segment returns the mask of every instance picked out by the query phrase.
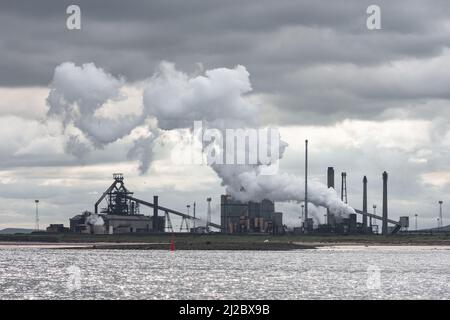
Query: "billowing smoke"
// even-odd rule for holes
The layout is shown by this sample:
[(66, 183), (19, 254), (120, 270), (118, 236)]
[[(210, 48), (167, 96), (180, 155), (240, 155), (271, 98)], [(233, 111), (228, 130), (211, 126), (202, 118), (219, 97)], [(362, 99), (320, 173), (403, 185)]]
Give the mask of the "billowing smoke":
[[(165, 131), (192, 128), (194, 121), (201, 121), (207, 129), (216, 129), (223, 134), (228, 129), (243, 128), (257, 128), (261, 111), (247, 96), (252, 90), (248, 72), (244, 66), (237, 66), (233, 69), (219, 68), (205, 71), (204, 74), (190, 76), (176, 69), (173, 63), (162, 62), (152, 77), (147, 80), (143, 94), (141, 115), (125, 115), (109, 118), (99, 115), (99, 110), (109, 101), (115, 101), (125, 98), (121, 92), (124, 80), (113, 76), (91, 63), (79, 67), (71, 63), (64, 63), (56, 68), (48, 101), (50, 106), (49, 115), (61, 119), (68, 134), (73, 135), (68, 140), (66, 149), (73, 154), (83, 154), (89, 151), (84, 145), (88, 139), (96, 149), (128, 135), (137, 127), (146, 127), (146, 134), (137, 138), (127, 154), (130, 159), (140, 159), (139, 169), (143, 174), (148, 170), (154, 157), (154, 144), (163, 137)], [(240, 200), (304, 201), (304, 181), (299, 177), (286, 174), (261, 174), (266, 165), (275, 165), (282, 157), (287, 144), (280, 140), (280, 144), (275, 146), (268, 138), (266, 149), (271, 150), (269, 160), (258, 157), (256, 163), (236, 165), (215, 163), (210, 165), (220, 178), (228, 193)], [(309, 201), (316, 205), (326, 207), (339, 216), (354, 212), (352, 208), (341, 202), (335, 191), (319, 183), (309, 182)], [(204, 149), (214, 146), (217, 153), (224, 155), (242, 148), (245, 153), (249, 153), (249, 145), (234, 146), (231, 151), (213, 139), (207, 142), (202, 141)], [(154, 126), (149, 125), (149, 119), (154, 119)]]
[(97, 214), (92, 214), (88, 216), (87, 216), (86, 220), (86, 224), (94, 226), (102, 226), (104, 225), (104, 221), (102, 217)]
[(51, 85), (51, 90), (47, 100), (49, 106), (48, 117), (61, 119), (66, 130), (65, 134), (69, 137), (66, 146), (67, 151), (78, 156), (85, 154), (88, 146), (86, 139), (97, 149), (127, 135), (137, 126), (143, 122), (143, 116), (124, 115), (113, 119), (98, 115), (98, 111), (109, 101), (116, 101), (126, 98), (120, 93), (125, 80), (116, 78), (90, 62), (79, 67), (69, 61), (56, 67)]
[[(189, 127), (197, 120), (202, 120), (206, 127), (215, 128), (224, 133), (224, 129), (255, 127), (258, 122), (259, 109), (247, 99), (245, 95), (252, 91), (248, 73), (245, 67), (239, 65), (233, 69), (220, 68), (206, 71), (204, 76), (190, 77), (186, 74), (176, 70), (173, 64), (163, 63), (158, 71), (153, 77), (144, 93), (144, 105), (149, 114), (153, 114), (158, 120), (158, 126), (165, 130)], [(238, 200), (246, 201), (250, 200), (257, 201), (268, 199), (275, 201), (304, 201), (304, 182), (301, 178), (287, 174), (261, 175), (262, 165), (211, 164), (211, 166), (221, 179), (228, 193)], [(343, 203), (337, 195), (334, 189), (329, 189), (323, 184), (311, 182), (309, 189), (309, 200), (316, 205), (327, 207), (332, 212), (338, 215), (344, 215), (355, 212), (351, 207)], [(276, 158), (272, 158), (268, 164), (272, 164), (282, 158), (285, 149), (288, 145), (280, 140), (279, 151)], [(218, 152), (224, 154), (231, 152), (237, 154), (237, 144), (232, 151), (225, 148), (219, 144)], [(245, 154), (249, 155), (249, 145), (242, 146)], [(272, 150), (269, 139), (267, 150)], [(257, 163), (261, 163), (259, 157)], [(210, 143), (216, 145), (214, 141)]]
[(228, 128), (257, 125), (258, 108), (244, 97), (252, 90), (249, 78), (249, 74), (245, 67), (239, 65), (232, 69), (222, 68), (207, 70), (204, 75), (199, 75), (192, 77), (175, 69), (174, 63), (162, 62), (157, 71), (150, 80), (144, 92), (144, 109), (146, 114), (152, 115), (157, 118), (159, 128), (167, 130), (192, 127), (194, 121), (202, 121), (212, 128)]
[(139, 159), (139, 166), (138, 170), (142, 173), (147, 172), (150, 166), (153, 159), (154, 159), (154, 155), (153, 148), (156, 140), (160, 135), (157, 130), (153, 130), (146, 135), (148, 136), (140, 137), (134, 141), (134, 146), (129, 150), (127, 155), (129, 159)]
[[(304, 187), (304, 181), (302, 178), (284, 173), (273, 175), (261, 175), (255, 170), (240, 173), (231, 179), (227, 174), (224, 180), (227, 187), (227, 192), (239, 200), (244, 201), (260, 201), (264, 199), (268, 199), (281, 202), (294, 200), (299, 201), (304, 201), (305, 190)], [(331, 212), (340, 216), (345, 216), (350, 213), (354, 213), (354, 210), (349, 206), (341, 201), (333, 188), (329, 188), (319, 182), (310, 181), (308, 184), (308, 200), (317, 206), (327, 207)]]

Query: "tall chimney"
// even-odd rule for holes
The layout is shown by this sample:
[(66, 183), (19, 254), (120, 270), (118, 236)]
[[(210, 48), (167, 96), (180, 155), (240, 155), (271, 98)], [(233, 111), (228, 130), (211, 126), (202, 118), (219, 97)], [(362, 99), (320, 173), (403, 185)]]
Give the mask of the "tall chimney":
[(158, 230), (158, 196), (154, 196), (153, 199), (153, 206), (154, 204), (153, 211), (153, 218), (152, 222), (153, 232), (157, 232)]
[[(327, 174), (327, 184), (328, 188), (334, 188), (334, 168), (332, 167), (328, 167)], [(328, 208), (327, 211), (327, 223), (330, 224), (333, 219), (330, 219), (330, 212)]]
[[(367, 178), (368, 177), (364, 176), (363, 181), (363, 211), (364, 213), (368, 213), (367, 210)], [(363, 221), (362, 219), (363, 229), (367, 228), (367, 216), (365, 215), (363, 215)]]
[(211, 215), (211, 200), (212, 200), (209, 196), (207, 199), (208, 204), (207, 211), (207, 218), (206, 229), (208, 233), (210, 231)]
[(382, 234), (387, 236), (388, 232), (388, 226), (387, 222), (388, 216), (388, 212), (387, 193), (387, 185), (388, 175), (386, 171), (384, 171), (382, 176), (383, 180), (383, 198), (382, 217), (383, 218), (382, 225)]
[(308, 220), (308, 185), (307, 181), (308, 171), (308, 140), (305, 140), (305, 214), (304, 218), (306, 223)]

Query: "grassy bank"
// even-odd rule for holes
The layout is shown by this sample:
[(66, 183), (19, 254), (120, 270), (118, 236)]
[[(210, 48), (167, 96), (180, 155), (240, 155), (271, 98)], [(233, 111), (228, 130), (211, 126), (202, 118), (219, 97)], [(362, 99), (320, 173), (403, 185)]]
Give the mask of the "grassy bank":
[(177, 250), (187, 250), (191, 249), (200, 250), (286, 250), (312, 248), (325, 245), (443, 245), (450, 245), (450, 236), (445, 234), (439, 235), (398, 235), (392, 236), (370, 235), (293, 235), (289, 234), (277, 236), (269, 235), (242, 235), (206, 234), (138, 234), (104, 235), (71, 234), (30, 234), (0, 235), (0, 242), (52, 243), (56, 244), (71, 243), (93, 243), (97, 249), (161, 249), (168, 250), (170, 241), (173, 239)]

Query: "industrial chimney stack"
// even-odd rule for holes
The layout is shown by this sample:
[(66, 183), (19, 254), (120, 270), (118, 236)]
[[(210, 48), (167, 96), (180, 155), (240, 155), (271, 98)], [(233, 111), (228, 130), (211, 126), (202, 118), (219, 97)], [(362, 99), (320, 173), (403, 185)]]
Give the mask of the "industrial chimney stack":
[(207, 211), (207, 219), (206, 230), (209, 234), (210, 230), (211, 214), (211, 200), (212, 200), (209, 196), (207, 199), (208, 204)]
[(308, 173), (308, 140), (305, 140), (305, 213), (304, 220), (307, 224), (308, 222), (308, 185), (307, 181)]
[(387, 222), (388, 216), (387, 189), (387, 185), (388, 175), (386, 171), (384, 171), (382, 175), (383, 182), (383, 186), (382, 215), (383, 220), (382, 223), (382, 234), (387, 236), (388, 232), (388, 226)]
[[(364, 176), (363, 181), (363, 211), (364, 213), (368, 213), (367, 208), (367, 178), (368, 177)], [(363, 221), (362, 221), (364, 231), (367, 227), (367, 216), (365, 215), (363, 215)]]
[(153, 218), (152, 222), (153, 232), (157, 232), (158, 228), (158, 196), (154, 196), (153, 199), (153, 206), (154, 204), (153, 211)]
[[(327, 174), (327, 184), (328, 188), (333, 188), (333, 190), (335, 186), (334, 183), (334, 168), (332, 167), (328, 167)], [(333, 224), (334, 219), (331, 218), (331, 214), (328, 208), (327, 210), (327, 221), (329, 225), (332, 224)]]

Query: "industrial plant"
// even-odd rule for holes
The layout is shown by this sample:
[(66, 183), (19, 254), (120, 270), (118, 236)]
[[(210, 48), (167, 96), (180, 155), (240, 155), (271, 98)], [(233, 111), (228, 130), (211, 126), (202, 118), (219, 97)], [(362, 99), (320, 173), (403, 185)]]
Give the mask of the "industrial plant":
[[(325, 233), (348, 234), (363, 234), (378, 233), (378, 225), (373, 223), (376, 219), (382, 222), (382, 228), (381, 233), (384, 235), (397, 233), (402, 227), (406, 229), (409, 225), (408, 217), (401, 217), (399, 222), (392, 220), (388, 218), (388, 201), (387, 184), (388, 176), (387, 172), (383, 172), (382, 176), (383, 184), (383, 196), (382, 217), (368, 212), (367, 197), (367, 185), (368, 181), (365, 175), (362, 180), (363, 184), (363, 189), (362, 210), (355, 209), (355, 213), (349, 214), (348, 218), (337, 217), (327, 209), (326, 222), (320, 225), (314, 231), (313, 226), (312, 219), (306, 217), (304, 226), (305, 232)], [(341, 172), (341, 201), (347, 204), (347, 199), (346, 172)], [(328, 188), (334, 188), (335, 174), (333, 167), (328, 167), (327, 174), (327, 184)], [(361, 222), (358, 222), (357, 215), (361, 216)], [(392, 226), (387, 225), (392, 223)]]
[(234, 200), (230, 195), (221, 195), (221, 231), (227, 233), (250, 233), (257, 232), (280, 234), (286, 232), (282, 222), (282, 212), (275, 212), (275, 207), (274, 202), (266, 199), (260, 202), (242, 202)]
[[(66, 228), (60, 224), (51, 224), (46, 230), (50, 233), (60, 233), (67, 232), (83, 234), (117, 234), (181, 232), (203, 233), (220, 232), (226, 234), (283, 234), (287, 232), (306, 234), (379, 234), (378, 226), (374, 221), (381, 221), (381, 234), (386, 235), (392, 234), (409, 229), (409, 217), (405, 216), (396, 221), (388, 218), (388, 172), (383, 172), (381, 176), (383, 185), (382, 204), (382, 216), (376, 215), (374, 204), (374, 213), (369, 213), (368, 206), (368, 180), (365, 175), (362, 180), (362, 209), (351, 208), (347, 204), (347, 172), (341, 172), (341, 188), (339, 204), (350, 210), (348, 214), (336, 214), (328, 207), (324, 223), (315, 223), (308, 211), (308, 140), (305, 140), (305, 190), (304, 199), (301, 204), (302, 214), (300, 227), (295, 227), (291, 232), (283, 222), (283, 213), (275, 210), (275, 201), (265, 199), (259, 202), (251, 201), (244, 202), (234, 199), (230, 194), (220, 195), (220, 224), (212, 223), (211, 218), (211, 197), (206, 198), (207, 206), (206, 219), (199, 218), (196, 212), (196, 202), (192, 207), (192, 216), (190, 212), (191, 205), (187, 205), (187, 213), (161, 206), (157, 195), (153, 195), (153, 202), (138, 198), (125, 186), (123, 173), (114, 173), (112, 183), (102, 194), (95, 204), (93, 212), (87, 211), (70, 218), (70, 228)], [(327, 190), (332, 189), (335, 196), (335, 171), (333, 167), (327, 167)], [(179, 230), (175, 230), (172, 221), (173, 215), (181, 219)], [(140, 210), (142, 206), (152, 209), (152, 215), (143, 215)], [(37, 205), (36, 201), (36, 222), (38, 224)]]
[[(187, 230), (190, 231), (189, 224), (190, 221), (194, 223), (201, 220), (195, 216), (195, 209), (193, 216), (171, 209), (158, 205), (158, 196), (153, 196), (153, 203), (134, 197), (134, 193), (130, 191), (125, 187), (123, 174), (116, 172), (113, 176), (114, 181), (110, 186), (102, 195), (95, 204), (93, 213), (87, 211), (70, 219), (70, 231), (74, 233), (105, 234), (136, 233), (149, 233), (174, 232), (170, 216), (175, 215), (181, 217), (182, 221), (180, 231), (183, 231), (182, 227), (185, 225)], [(140, 213), (140, 206), (148, 207), (153, 209), (153, 215), (147, 216)], [(208, 221), (206, 228), (215, 227), (220, 229), (220, 226)], [(104, 201), (106, 206), (99, 211), (99, 207)]]
[[(267, 199), (257, 202), (241, 202), (226, 194), (220, 196), (220, 225), (215, 223), (211, 222), (211, 204), (212, 198), (207, 198), (207, 207), (206, 220), (198, 217), (196, 213), (196, 206), (194, 202), (192, 214), (189, 214), (190, 205), (186, 206), (189, 212), (185, 213), (159, 205), (159, 197), (155, 195), (152, 202), (138, 198), (125, 186), (123, 173), (114, 173), (112, 184), (105, 190), (95, 204), (93, 212), (87, 211), (70, 218), (70, 229), (61, 224), (51, 224), (46, 231), (50, 233), (60, 233), (67, 232), (85, 234), (106, 234), (184, 232), (202, 233), (219, 232), (227, 234), (249, 234), (253, 233), (280, 234), (290, 232), (283, 223), (283, 213), (275, 210), (275, 203)], [(346, 217), (337, 216), (327, 209), (326, 219), (324, 223), (315, 225), (313, 220), (305, 209), (300, 228), (296, 227), (293, 232), (307, 234), (379, 234), (378, 226), (375, 221), (381, 221), (381, 231), (383, 235), (394, 234), (401, 230), (407, 229), (409, 225), (409, 217), (401, 217), (399, 221), (395, 221), (388, 218), (388, 199), (387, 187), (388, 175), (386, 171), (382, 173), (383, 186), (383, 200), (381, 216), (368, 212), (367, 195), (367, 178), (363, 176), (362, 183), (363, 191), (362, 210), (357, 209)], [(341, 172), (341, 201), (347, 203), (346, 178), (346, 172)], [(327, 171), (327, 188), (335, 188), (335, 172), (333, 167), (329, 167)], [(171, 223), (173, 215), (181, 218), (180, 228), (176, 231)], [(144, 215), (139, 211), (142, 206), (152, 208), (152, 215)], [(305, 201), (302, 208), (306, 205)]]

